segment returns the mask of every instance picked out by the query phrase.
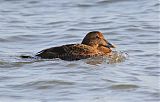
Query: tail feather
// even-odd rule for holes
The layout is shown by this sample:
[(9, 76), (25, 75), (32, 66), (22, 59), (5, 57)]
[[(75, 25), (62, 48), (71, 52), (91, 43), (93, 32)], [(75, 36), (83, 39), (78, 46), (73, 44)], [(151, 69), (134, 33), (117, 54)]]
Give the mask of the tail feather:
[(19, 56), (22, 58), (35, 58), (33, 56), (23, 55)]

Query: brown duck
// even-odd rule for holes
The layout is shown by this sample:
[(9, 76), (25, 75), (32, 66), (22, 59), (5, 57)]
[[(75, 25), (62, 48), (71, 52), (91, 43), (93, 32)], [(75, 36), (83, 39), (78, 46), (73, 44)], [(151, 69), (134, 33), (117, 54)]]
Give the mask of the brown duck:
[(81, 44), (72, 44), (64, 45), (56, 47), (52, 47), (52, 48), (45, 49), (37, 53), (36, 56), (40, 58), (47, 59), (59, 58), (63, 60), (78, 60), (87, 58), (92, 57), (99, 56), (110, 55), (108, 54), (112, 51), (111, 48), (116, 48), (106, 40), (101, 32), (97, 31), (91, 31), (93, 32), (89, 32), (84, 38)]

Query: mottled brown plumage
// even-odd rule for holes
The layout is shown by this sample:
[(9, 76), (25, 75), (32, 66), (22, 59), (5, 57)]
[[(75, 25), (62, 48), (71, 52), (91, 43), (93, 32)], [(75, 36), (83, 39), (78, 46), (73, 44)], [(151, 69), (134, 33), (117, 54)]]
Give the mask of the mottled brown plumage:
[(106, 40), (105, 39), (102, 33), (98, 31), (92, 31), (94, 32), (89, 32), (84, 38), (81, 44), (72, 44), (64, 45), (56, 47), (54, 47), (40, 51), (36, 56), (40, 57), (41, 58), (48, 59), (59, 58), (65, 60), (78, 60), (87, 58), (95, 56), (99, 56), (108, 55), (112, 50), (109, 48), (113, 48), (115, 47)]

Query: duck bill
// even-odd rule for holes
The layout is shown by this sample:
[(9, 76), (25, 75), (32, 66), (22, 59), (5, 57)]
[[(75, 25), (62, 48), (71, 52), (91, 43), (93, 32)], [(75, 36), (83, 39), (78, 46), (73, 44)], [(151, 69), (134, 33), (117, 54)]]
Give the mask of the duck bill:
[(115, 46), (108, 42), (106, 46), (108, 48), (115, 48)]

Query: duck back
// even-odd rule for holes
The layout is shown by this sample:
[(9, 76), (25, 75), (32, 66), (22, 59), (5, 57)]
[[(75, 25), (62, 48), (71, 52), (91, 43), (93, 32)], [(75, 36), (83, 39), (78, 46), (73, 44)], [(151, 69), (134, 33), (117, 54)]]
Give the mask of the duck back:
[(41, 58), (48, 59), (59, 58), (65, 60), (78, 60), (88, 58), (93, 56), (97, 56), (99, 52), (90, 46), (83, 44), (67, 44), (69, 45), (64, 45), (56, 47), (49, 48), (41, 51), (39, 53), (38, 52), (36, 56), (40, 57)]

